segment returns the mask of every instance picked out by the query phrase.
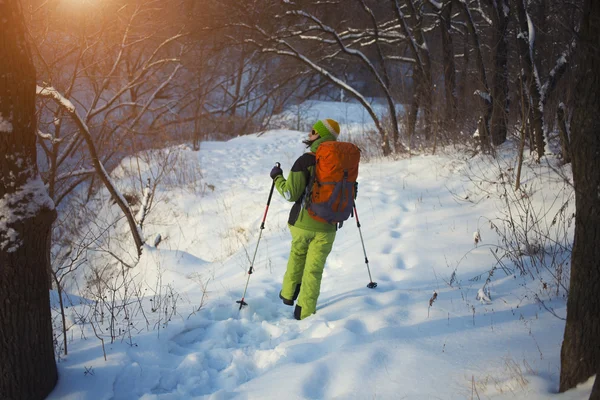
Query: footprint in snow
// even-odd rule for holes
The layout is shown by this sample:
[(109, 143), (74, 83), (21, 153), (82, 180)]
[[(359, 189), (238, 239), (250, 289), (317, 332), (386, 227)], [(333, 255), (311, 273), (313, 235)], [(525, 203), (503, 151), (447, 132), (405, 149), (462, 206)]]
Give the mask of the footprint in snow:
[(305, 399), (322, 399), (326, 397), (326, 390), (328, 386), (330, 379), (330, 372), (328, 367), (320, 363), (309, 375), (304, 381), (302, 392)]
[(382, 254), (390, 254), (393, 248), (393, 244), (391, 243), (387, 243), (387, 244), (383, 246), (382, 251), (381, 249)]
[(390, 237), (394, 239), (400, 239), (402, 235), (401, 235), (400, 231), (396, 230), (392, 230), (391, 232), (390, 230)]
[(363, 336), (369, 334), (368, 330), (363, 322), (357, 319), (351, 319), (347, 321), (346, 321), (344, 325), (344, 328), (357, 335)]
[[(211, 318), (202, 320), (200, 324), (185, 330), (172, 338), (167, 347), (169, 356), (158, 360), (153, 378), (153, 383), (139, 389), (136, 393), (168, 394), (175, 392), (179, 395), (192, 397), (212, 394), (220, 389), (232, 390), (276, 365), (282, 357), (286, 356), (285, 352), (277, 349), (280, 343), (292, 340), (298, 335), (297, 330), (282, 328), (281, 324), (274, 324), (266, 320), (259, 322), (251, 320), (256, 314), (245, 315), (241, 318), (232, 318), (238, 315), (236, 310), (229, 310), (230, 317), (226, 318), (227, 311), (219, 310), (215, 312), (206, 312), (205, 316)], [(131, 368), (126, 371), (135, 371)]]

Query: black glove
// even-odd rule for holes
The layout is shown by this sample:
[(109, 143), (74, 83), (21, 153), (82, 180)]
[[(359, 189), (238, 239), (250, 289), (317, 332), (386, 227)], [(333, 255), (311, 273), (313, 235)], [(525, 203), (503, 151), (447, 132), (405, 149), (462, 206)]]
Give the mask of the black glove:
[(358, 190), (358, 182), (355, 182), (354, 185), (354, 200), (358, 199), (357, 198)]
[(274, 180), (275, 180), (277, 176), (281, 176), (283, 175), (283, 171), (282, 170), (279, 166), (274, 166), (276, 167), (273, 167), (270, 173), (270, 177)]

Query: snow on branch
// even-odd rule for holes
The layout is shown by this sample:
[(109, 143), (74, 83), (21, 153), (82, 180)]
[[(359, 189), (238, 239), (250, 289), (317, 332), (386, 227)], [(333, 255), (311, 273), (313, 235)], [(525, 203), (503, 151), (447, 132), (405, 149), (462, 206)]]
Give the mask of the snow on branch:
[(371, 62), (365, 55), (363, 52), (349, 47), (345, 45), (342, 39), (336, 31), (336, 30), (324, 24), (323, 22), (313, 15), (303, 11), (290, 11), (286, 14), (291, 15), (302, 16), (309, 19), (318, 24), (322, 31), (331, 34), (342, 51), (347, 54), (357, 57), (366, 65), (384, 90), (389, 94), (389, 89), (377, 70)]
[(478, 90), (477, 90), (473, 93), (483, 99), (487, 104), (491, 104), (492, 100), (490, 94), (484, 91)]
[(41, 132), (39, 129), (37, 132), (38, 137), (40, 137), (42, 139), (51, 141), (55, 138), (50, 134)]
[(505, 18), (508, 18), (510, 14), (510, 8), (507, 2), (508, 1), (502, 1), (502, 10)]
[(402, 7), (397, 0), (395, 0), (394, 4), (397, 17), (400, 23), (401, 27), (409, 41), (416, 59), (417, 63), (416, 63), (420, 70), (423, 75), (426, 75), (425, 70), (424, 62), (422, 58), (421, 53), (418, 49), (427, 50), (418, 44), (413, 34), (409, 28), (406, 20), (407, 18), (406, 14), (402, 11)]
[(473, 8), (473, 10), (479, 14), (482, 18), (489, 26), (493, 26), (494, 25), (493, 22), (489, 16), (485, 13), (481, 7), (481, 4), (479, 4), (477, 8)]
[(316, 41), (321, 43), (330, 44), (335, 44), (336, 42), (335, 40), (323, 38), (318, 36), (308, 35), (298, 35), (299, 38), (305, 40), (311, 40)]
[(439, 11), (441, 11), (443, 7), (442, 3), (439, 2), (435, 0), (428, 0), (430, 5), (431, 5), (436, 9)]
[(95, 173), (95, 169), (78, 169), (80, 170), (71, 171), (67, 173), (57, 176), (56, 180), (58, 181), (67, 179), (75, 177), (82, 176), (90, 175)]
[(83, 139), (86, 143), (96, 172), (116, 203), (122, 211), (127, 220), (135, 243), (138, 256), (140, 256), (142, 251), (143, 241), (141, 232), (129, 208), (128, 203), (112, 181), (108, 173), (100, 160), (89, 129), (87, 125), (78, 113), (72, 103), (68, 100), (52, 87), (48, 87), (42, 88), (37, 86), (37, 93), (39, 96), (53, 99), (67, 111), (76, 124)]
[[(42, 88), (38, 86), (37, 89), (37, 94), (42, 97), (48, 97), (53, 99), (65, 108), (74, 120), (78, 127), (80, 132), (84, 139), (88, 144), (88, 146), (98, 173), (110, 182), (110, 179), (108, 173), (100, 162), (99, 158), (97, 157), (95, 148), (90, 131), (87, 125), (76, 111), (71, 102), (65, 98), (57, 91), (51, 87)], [(128, 204), (122, 196), (121, 194), (117, 192), (124, 204)], [(111, 185), (114, 186), (111, 181)]]
[[(534, 54), (535, 42), (536, 36), (535, 27), (531, 18), (524, 3), (523, 4), (523, 9), (524, 11), (528, 29), (528, 32), (526, 33), (522, 31), (517, 35), (517, 37), (527, 42), (529, 51), (528, 55), (531, 63), (531, 67), (538, 90), (541, 93), (542, 86), (541, 81), (537, 67), (535, 61)], [(539, 107), (541, 112), (543, 112), (543, 104), (540, 102)]]
[(63, 142), (63, 138), (57, 138), (51, 134), (42, 132), (43, 131), (38, 130), (37, 132), (37, 136), (42, 139), (50, 141), (53, 144), (58, 144)]
[(270, 37), (266, 32), (259, 27), (253, 27), (260, 33), (279, 44), (288, 48), (288, 51), (275, 48), (268, 48), (251, 39), (247, 39), (246, 42), (253, 44), (259, 47), (263, 53), (273, 53), (286, 56), (290, 56), (300, 60), (312, 69), (323, 76), (334, 84), (352, 94), (365, 108), (374, 121), (378, 121), (377, 116), (371, 105), (363, 95), (354, 88), (342, 80), (336, 77), (326, 69), (320, 66), (301, 53), (290, 44), (284, 40)]
[(45, 87), (36, 86), (36, 94), (42, 97), (51, 98), (61, 105), (69, 112), (71, 113), (75, 112), (75, 107), (72, 102), (67, 99), (63, 96), (55, 89), (51, 86)]
[(147, 183), (143, 190), (143, 197), (141, 206), (136, 216), (140, 230), (142, 229), (144, 222), (149, 210), (150, 200), (151, 194), (150, 181), (149, 177)]
[[(422, 30), (424, 33), (428, 33), (432, 32), (439, 27), (439, 23), (436, 21), (431, 26), (423, 28)], [(425, 14), (422, 15), (426, 16), (437, 17), (437, 14), (430, 14), (425, 13)]]
[(492, 301), (489, 294), (489, 290), (485, 287), (479, 289), (477, 294), (475, 298), (483, 304), (490, 304), (493, 302)]
[(557, 82), (562, 76), (566, 70), (568, 63), (568, 59), (573, 53), (577, 44), (575, 37), (568, 46), (566, 50), (561, 54), (557, 60), (555, 65), (549, 74), (549, 77), (540, 89), (540, 101), (542, 105), (546, 103), (547, 99), (556, 86)]
[(386, 59), (402, 62), (406, 63), (415, 64), (417, 63), (417, 60), (413, 58), (400, 56), (396, 56), (390, 55), (391, 56), (387, 56)]
[[(458, 4), (461, 8), (466, 20), (468, 30), (472, 36), (475, 43), (474, 49), (476, 57), (476, 63), (477, 67), (480, 77), (481, 82), (485, 88), (485, 92), (481, 92), (489, 96), (489, 87), (486, 72), (485, 66), (481, 49), (482, 47), (480, 44), (480, 36), (476, 26), (470, 9), (465, 0), (458, 0)], [(484, 100), (488, 100), (480, 94)], [(491, 102), (487, 103), (491, 105)]]
[(534, 24), (526, 8), (525, 10), (528, 27), (528, 36), (530, 51), (533, 52), (536, 37)]

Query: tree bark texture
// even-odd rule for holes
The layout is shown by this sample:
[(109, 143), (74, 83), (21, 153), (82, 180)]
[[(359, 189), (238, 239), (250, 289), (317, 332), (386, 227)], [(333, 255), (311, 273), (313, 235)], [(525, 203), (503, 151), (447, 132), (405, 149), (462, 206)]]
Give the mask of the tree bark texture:
[(529, 124), (533, 132), (535, 149), (537, 153), (537, 160), (541, 159), (545, 152), (545, 143), (543, 127), (543, 113), (540, 107), (542, 107), (541, 98), (538, 85), (534, 71), (536, 67), (533, 57), (533, 44), (530, 44), (528, 17), (524, 0), (513, 0), (516, 6), (518, 21), (518, 46), (520, 55), (524, 63), (524, 70), (526, 78), (525, 83), (525, 91), (530, 105), (529, 110), (529, 114), (522, 117), (530, 120)]
[[(594, 384), (591, 395), (589, 400), (600, 400), (600, 379), (597, 379), (596, 377)], [(597, 372), (597, 376), (600, 375), (600, 367), (599, 367)]]
[(433, 87), (431, 73), (431, 62), (429, 50), (426, 44), (425, 37), (423, 33), (422, 18), (421, 11), (417, 10), (412, 0), (406, 2), (413, 17), (416, 21), (413, 28), (408, 27), (407, 17), (404, 13), (398, 0), (392, 0), (397, 18), (400, 24), (403, 33), (408, 39), (410, 48), (416, 61), (413, 71), (413, 99), (408, 116), (407, 128), (408, 130), (407, 136), (411, 139), (415, 131), (419, 107), (423, 108), (425, 137), (428, 141), (431, 136), (430, 130), (432, 126), (432, 97)]
[(407, 135), (409, 144), (409, 148), (412, 148), (413, 142), (413, 138), (416, 127), (417, 118), (420, 106), (420, 102), (421, 98), (419, 94), (420, 91), (419, 86), (420, 77), (421, 75), (418, 69), (415, 67), (413, 70), (413, 94), (409, 108), (407, 116)]
[(460, 114), (464, 115), (467, 110), (467, 97), (468, 99), (467, 90), (467, 82), (469, 78), (470, 51), (469, 46), (468, 39), (466, 36), (463, 40), (463, 59), (462, 68), (458, 68), (459, 76), (458, 84), (459, 100), (458, 108)]
[(465, 17), (468, 30), (470, 35), (473, 39), (476, 65), (478, 70), (480, 83), (483, 88), (482, 92), (488, 97), (480, 96), (483, 112), (478, 123), (479, 136), (482, 148), (486, 152), (490, 150), (490, 122), (495, 100), (491, 95), (488, 82), (482, 51), (480, 36), (467, 3), (458, 0), (454, 0), (456, 4), (462, 11)]
[(451, 33), (452, 4), (452, 0), (447, 0), (443, 3), (443, 7), (440, 13), (440, 24), (442, 44), (443, 54), (445, 97), (446, 102), (445, 106), (444, 125), (445, 129), (451, 129), (455, 127), (456, 121), (458, 102), (456, 88), (456, 70), (454, 56), (454, 47)]
[(431, 58), (429, 50), (423, 30), (423, 19), (422, 10), (416, 8), (413, 0), (408, 0), (407, 4), (416, 21), (413, 31), (418, 44), (420, 55), (422, 69), (421, 78), (418, 86), (421, 106), (423, 110), (423, 117), (425, 138), (428, 142), (432, 137), (432, 132), (433, 126), (432, 122), (433, 90), (434, 92), (431, 67)]
[(494, 61), (493, 66), (494, 70), (491, 91), (491, 96), (493, 100), (493, 106), (491, 118), (491, 135), (492, 143), (496, 146), (505, 142), (507, 137), (508, 97), (508, 71), (507, 67), (508, 51), (507, 35), (508, 35), (509, 14), (503, 11), (509, 10), (507, 0), (494, 2), (495, 6), (492, 12), (494, 26), (493, 30), (492, 43), (494, 55), (493, 57)]
[(564, 104), (560, 104), (557, 110), (557, 119), (559, 130), (561, 149), (563, 164), (567, 164), (571, 162), (570, 149), (570, 141), (566, 122), (566, 118)]
[[(577, 75), (575, 106), (571, 126), (571, 148), (572, 164), (576, 201), (576, 210), (574, 244), (572, 253), (570, 286), (567, 307), (567, 319), (561, 353), (560, 391), (564, 392), (596, 374), (600, 365), (600, 158), (600, 95), (600, 74), (600, 51), (599, 47), (600, 29), (600, 3), (596, 0), (585, 0), (580, 34), (579, 59)], [(591, 398), (600, 398), (599, 385), (595, 384)]]
[(380, 66), (382, 76), (381, 77), (373, 70), (373, 74), (379, 83), (386, 96), (393, 132), (393, 145), (396, 152), (403, 150), (403, 145), (401, 147), (399, 125), (394, 100), (391, 93), (391, 83), (388, 72), (387, 64), (385, 60), (384, 53), (380, 43), (380, 34), (377, 20), (372, 10), (367, 5), (364, 0), (360, 0), (364, 9), (370, 17), (373, 27), (375, 35), (375, 45), (377, 52), (378, 62)]
[[(35, 106), (36, 90), (35, 71), (26, 41), (23, 15), (18, 1), (0, 1), (0, 12), (2, 27), (0, 34), (0, 207), (0, 313), (0, 399), (43, 399), (51, 392), (57, 382), (57, 371), (54, 356), (49, 296), (47, 247), (51, 226), (55, 216), (54, 206), (39, 178), (36, 161), (36, 123)], [(38, 191), (30, 191), (31, 182), (39, 182)]]

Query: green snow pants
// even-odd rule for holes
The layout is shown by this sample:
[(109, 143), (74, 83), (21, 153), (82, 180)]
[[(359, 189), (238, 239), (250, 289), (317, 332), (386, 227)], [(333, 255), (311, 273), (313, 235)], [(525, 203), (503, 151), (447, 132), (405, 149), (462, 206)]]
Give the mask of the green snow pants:
[(300, 320), (316, 313), (316, 306), (319, 295), (322, 276), (326, 260), (332, 249), (335, 238), (337, 232), (314, 232), (288, 225), (292, 235), (292, 241), (290, 254), (282, 285), (281, 296), (287, 299), (297, 299), (297, 306), (301, 307)]

